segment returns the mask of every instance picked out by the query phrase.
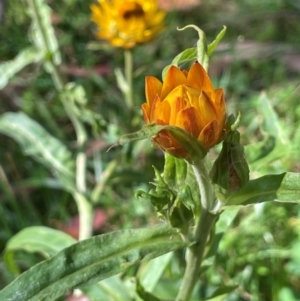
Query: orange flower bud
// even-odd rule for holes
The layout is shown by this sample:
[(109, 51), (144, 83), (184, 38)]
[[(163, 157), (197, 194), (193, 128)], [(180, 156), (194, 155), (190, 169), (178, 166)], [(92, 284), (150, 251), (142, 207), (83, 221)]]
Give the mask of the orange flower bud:
[(126, 48), (124, 49), (129, 49), (139, 44), (148, 42), (164, 28), (162, 23), (165, 16), (165, 12), (159, 9), (156, 0), (98, 0), (98, 4), (91, 4), (92, 16), (92, 20), (98, 25), (99, 29), (97, 35), (101, 39), (107, 40), (112, 46)]
[[(208, 150), (222, 140), (225, 126), (226, 108), (223, 89), (214, 89), (210, 79), (205, 70), (200, 63), (196, 62), (192, 66), (189, 71), (181, 71), (177, 66), (171, 66), (166, 75), (163, 84), (156, 78), (150, 76), (146, 77), (146, 86), (145, 90), (147, 102), (142, 105), (143, 116), (146, 124), (153, 123), (160, 125), (170, 125), (177, 126), (185, 130), (194, 137)], [(156, 145), (165, 151), (176, 157), (187, 158), (189, 154), (171, 134), (167, 130), (163, 130), (156, 135), (153, 140)]]

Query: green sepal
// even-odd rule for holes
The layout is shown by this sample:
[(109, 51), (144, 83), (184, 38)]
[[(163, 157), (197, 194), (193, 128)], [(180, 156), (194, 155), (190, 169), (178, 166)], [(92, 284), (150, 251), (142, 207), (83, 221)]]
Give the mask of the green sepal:
[(152, 138), (156, 136), (159, 132), (163, 130), (167, 130), (188, 152), (190, 156), (186, 160), (191, 164), (196, 161), (205, 157), (207, 153), (207, 151), (197, 139), (182, 128), (176, 126), (166, 125), (156, 125), (154, 122), (145, 126), (137, 132), (125, 135), (120, 138), (118, 142), (119, 145), (123, 145), (130, 142), (141, 140), (148, 138)]
[(151, 203), (155, 208), (158, 213), (162, 213), (164, 212), (167, 205), (171, 202), (173, 197), (172, 194), (167, 191), (159, 190), (155, 189), (151, 189), (148, 194), (146, 191), (138, 190), (135, 194), (136, 199), (142, 198), (151, 202)]
[(233, 114), (232, 114), (227, 117), (226, 123), (226, 127), (229, 128), (233, 132), (237, 130), (239, 126), (241, 118), (241, 116), (240, 111), (237, 116), (236, 118)]
[(182, 159), (176, 158), (168, 154), (165, 154), (165, 161), (164, 170), (163, 174), (165, 182), (172, 191), (176, 191), (177, 193), (176, 197), (182, 199), (186, 207), (190, 209), (195, 217), (199, 217), (200, 211), (200, 196), (199, 187), (197, 182), (193, 171), (191, 165)]
[(210, 174), (212, 181), (215, 185), (216, 193), (218, 197), (221, 201), (225, 201), (226, 198), (234, 192), (240, 190), (249, 180), (249, 169), (244, 153), (244, 148), (240, 144), (240, 135), (238, 131), (230, 131), (226, 136), (223, 142), (222, 149), (217, 159), (214, 163)]
[(187, 185), (186, 185), (178, 192), (177, 197), (173, 205), (170, 209), (168, 218), (172, 227), (180, 229), (182, 233), (186, 233), (189, 227), (191, 221), (193, 220), (194, 216), (193, 212), (195, 209), (193, 198), (190, 189), (191, 188)]
[(182, 159), (176, 158), (170, 155), (166, 154), (165, 165), (163, 175), (154, 167), (155, 175), (155, 180), (152, 184), (156, 187), (149, 191), (149, 193), (143, 191), (139, 191), (135, 194), (137, 198), (142, 198), (148, 200), (155, 208), (159, 216), (168, 221), (172, 227), (179, 229), (182, 233), (186, 233), (192, 221), (197, 217), (199, 217), (200, 211), (200, 200), (199, 202), (200, 195), (198, 186), (193, 173), (189, 164)]
[(185, 183), (187, 175), (188, 169), (188, 165), (186, 161), (182, 159), (173, 157), (173, 156), (166, 153), (165, 154), (165, 160), (163, 176), (164, 180), (167, 185), (173, 189), (175, 189), (179, 187)]
[(190, 186), (186, 184), (187, 185), (184, 185), (182, 189), (178, 192), (176, 201), (174, 202), (178, 201), (185, 205), (184, 206), (190, 210), (190, 211), (195, 212), (196, 208), (195, 201), (194, 201)]
[(139, 190), (135, 193), (135, 197), (138, 198), (142, 198), (147, 200), (151, 202), (151, 204), (155, 207), (156, 211), (166, 217), (167, 213), (167, 208), (171, 206), (176, 198), (176, 192), (171, 189), (165, 182), (163, 178), (160, 174), (158, 170), (153, 166), (155, 173), (155, 182), (150, 183), (155, 186), (155, 188), (150, 190), (149, 193)]

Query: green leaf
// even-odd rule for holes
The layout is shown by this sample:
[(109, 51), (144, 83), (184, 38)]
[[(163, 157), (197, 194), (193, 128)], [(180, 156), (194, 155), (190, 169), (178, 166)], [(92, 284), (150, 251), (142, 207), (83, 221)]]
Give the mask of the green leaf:
[(257, 144), (248, 145), (246, 148), (246, 153), (251, 160), (251, 170), (256, 171), (260, 171), (268, 166), (272, 162), (278, 159), (285, 157), (289, 155), (292, 149), (292, 143), (289, 142), (288, 137), (280, 123), (280, 120), (270, 100), (265, 93), (262, 93), (257, 101), (257, 109), (258, 113), (262, 115), (263, 119), (262, 130), (267, 133), (267, 134), (264, 140)]
[[(102, 126), (106, 124), (106, 122), (102, 116), (94, 111), (87, 108), (88, 99), (86, 93), (83, 86), (77, 83), (73, 82), (68, 82), (65, 86), (63, 90), (60, 94), (61, 99), (67, 102), (74, 114), (83, 122), (88, 124), (94, 128), (95, 132)], [(86, 136), (82, 131), (77, 128), (78, 136)]]
[[(51, 9), (47, 4), (45, 0), (29, 0), (28, 12), (32, 20), (31, 35), (32, 40), (37, 48), (48, 54), (48, 58), (55, 64), (53, 65), (59, 65), (61, 62), (61, 56), (59, 50), (58, 43), (53, 26), (51, 20)], [(47, 59), (45, 65), (47, 71), (51, 73), (52, 69), (51, 64), (47, 64)]]
[(162, 78), (164, 79), (167, 72), (172, 65), (174, 65), (178, 67), (181, 64), (192, 61), (196, 61), (197, 59), (197, 48), (195, 47), (191, 47), (193, 48), (188, 48), (184, 50), (184, 51), (180, 53), (173, 59), (171, 64), (166, 66), (163, 70), (162, 74)]
[(197, 60), (204, 68), (206, 71), (208, 68), (208, 63), (209, 59), (207, 45), (206, 36), (204, 32), (200, 28), (195, 25), (191, 24), (192, 25), (188, 25), (180, 29), (178, 27), (178, 30), (184, 30), (188, 28), (192, 28), (196, 30), (198, 33), (199, 39), (198, 39), (196, 48), (197, 50)]
[(36, 63), (43, 59), (43, 58), (45, 54), (44, 52), (35, 48), (31, 47), (23, 50), (12, 60), (0, 64), (0, 89), (2, 89), (7, 85), (9, 81), (12, 77), (26, 66), (32, 63)]
[[(202, 48), (205, 50), (205, 47), (203, 46), (203, 42), (206, 43), (204, 35), (204, 39), (202, 35), (203, 34), (199, 34), (199, 39), (197, 43), (197, 47), (193, 47), (185, 49), (185, 50), (180, 53), (173, 59), (171, 64), (166, 66), (163, 70), (162, 74), (162, 78), (164, 79), (167, 72), (172, 65), (177, 66), (177, 67), (181, 64), (192, 61), (196, 61), (197, 59), (202, 65), (203, 63), (203, 59), (200, 53), (200, 59), (198, 55)], [(226, 32), (226, 26), (223, 26), (223, 28), (212, 43), (207, 46), (207, 50), (206, 51), (208, 56), (211, 56), (213, 52), (221, 40), (224, 36)], [(199, 32), (200, 29), (192, 25), (193, 26), (187, 26), (178, 30), (183, 30), (188, 27), (192, 27), (196, 29)]]
[(139, 269), (138, 274), (138, 278), (143, 287), (146, 287), (148, 292), (152, 292), (162, 275), (165, 269), (171, 260), (173, 256), (172, 252), (165, 254), (149, 261), (143, 264)]
[(196, 47), (191, 47), (193, 48), (188, 48), (183, 51), (174, 58), (171, 65), (179, 66), (181, 64), (191, 61), (195, 61), (197, 58), (197, 51)]
[(232, 206), (227, 208), (226, 209), (226, 210), (221, 213), (223, 214), (220, 214), (216, 224), (216, 234), (226, 232), (226, 230), (230, 227), (237, 216), (239, 211), (241, 208), (238, 206)]
[(258, 99), (257, 106), (257, 110), (258, 110), (260, 114), (262, 114), (264, 118), (263, 123), (263, 128), (266, 132), (275, 137), (279, 138), (282, 143), (287, 143), (287, 137), (286, 137), (282, 127), (281, 127), (279, 118), (276, 111), (275, 111), (270, 99), (267, 97), (266, 93), (263, 92)]
[(224, 36), (226, 32), (227, 28), (226, 26), (223, 26), (223, 28), (219, 33), (215, 39), (212, 43), (208, 45), (208, 48), (207, 52), (208, 56), (211, 56), (217, 46)]
[(71, 245), (77, 241), (67, 234), (63, 232), (53, 229), (41, 226), (32, 226), (34, 227), (29, 227), (22, 230), (11, 238), (7, 243), (5, 251), (4, 258), (9, 268), (16, 273), (19, 273), (19, 269), (14, 262), (14, 254), (16, 251), (23, 250), (27, 252), (34, 253), (36, 252), (42, 254), (45, 258), (49, 258), (53, 256), (63, 249)]
[(178, 228), (184, 233), (187, 233), (190, 223), (193, 220), (195, 208), (195, 203), (192, 197), (191, 191), (188, 185), (184, 185), (178, 192), (175, 200), (168, 212), (168, 219), (173, 227)]
[(245, 146), (245, 153), (249, 163), (251, 163), (259, 160), (264, 158), (274, 150), (276, 146), (276, 139), (275, 137), (270, 135), (266, 135), (262, 141)]
[(164, 180), (167, 185), (172, 189), (177, 189), (186, 183), (186, 179), (188, 171), (188, 165), (186, 161), (182, 159), (178, 158), (176, 158), (173, 156), (166, 153), (165, 154), (165, 161), (163, 175)]
[(107, 300), (114, 301), (131, 301), (132, 299), (130, 295), (129, 289), (128, 289), (120, 278), (119, 276), (115, 276), (104, 279), (98, 283), (93, 285), (84, 287), (81, 289), (88, 298), (91, 301)]
[(137, 281), (136, 290), (140, 298), (144, 301), (160, 301), (160, 299), (156, 297), (152, 294), (145, 290), (144, 288), (139, 281)]
[(201, 144), (197, 139), (181, 128), (177, 127), (178, 126), (162, 125), (149, 124), (143, 127), (140, 131), (126, 135), (122, 136), (117, 144), (122, 145), (131, 142), (148, 138), (151, 138), (159, 133), (160, 131), (165, 130), (169, 131), (176, 140), (189, 152), (190, 155), (191, 156), (185, 159), (192, 164), (196, 161), (201, 159), (205, 157), (207, 153), (207, 151)]
[(239, 285), (229, 285), (231, 286), (226, 286), (220, 287), (213, 292), (209, 297), (204, 300), (208, 301), (220, 301), (224, 300), (227, 295), (236, 289)]
[(49, 301), (54, 300), (68, 291), (72, 289), (80, 286), (93, 284), (101, 280), (120, 273), (127, 269), (130, 266), (141, 261), (148, 260), (180, 248), (184, 247), (188, 244), (182, 241), (181, 237), (177, 234), (176, 230), (167, 226), (159, 226), (154, 228), (131, 230), (123, 230), (97, 236), (91, 238), (77, 243), (61, 251), (55, 256), (36, 265), (22, 274), (0, 292), (0, 300), (4, 300), (17, 301), (22, 300), (39, 301), (37, 300)]
[(17, 113), (6, 113), (0, 117), (0, 132), (9, 136), (18, 142), (21, 146), (25, 154), (29, 155), (55, 173), (58, 178), (60, 179), (67, 189), (71, 190), (73, 189), (75, 168), (71, 152), (60, 141), (49, 134), (42, 126), (25, 114), (21, 112)]
[(228, 197), (225, 201), (226, 205), (245, 205), (275, 200), (276, 201), (291, 203), (300, 203), (300, 173), (288, 173), (284, 173), (276, 175), (267, 175), (254, 180), (250, 180), (242, 189)]
[(165, 153), (165, 164), (163, 174), (161, 174), (155, 167), (155, 182), (151, 184), (155, 185), (155, 189), (151, 189), (149, 193), (145, 193), (144, 191), (138, 191), (135, 196), (150, 200), (159, 215), (164, 216), (169, 221), (172, 226), (181, 230), (185, 234), (193, 218), (199, 216), (200, 208), (200, 201), (199, 203), (200, 196), (199, 187), (196, 180), (191, 166), (184, 160)]

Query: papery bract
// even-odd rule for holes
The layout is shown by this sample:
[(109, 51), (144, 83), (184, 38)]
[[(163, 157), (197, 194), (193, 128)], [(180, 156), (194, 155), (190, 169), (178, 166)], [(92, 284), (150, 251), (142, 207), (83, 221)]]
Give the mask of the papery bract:
[[(200, 63), (196, 62), (192, 66), (189, 71), (183, 71), (174, 65), (170, 67), (162, 84), (157, 78), (150, 76), (146, 77), (146, 102), (142, 106), (143, 114), (146, 124), (152, 123), (177, 126), (185, 130), (192, 135), (208, 150), (221, 141), (225, 129), (226, 107), (224, 96), (223, 89), (214, 89), (210, 79), (205, 70)], [(153, 137), (153, 142), (159, 147), (165, 151), (176, 157), (187, 158), (189, 155), (188, 151), (167, 131), (163, 130)]]
[(165, 12), (159, 9), (156, 0), (106, 0), (98, 0), (98, 4), (91, 4), (92, 15), (92, 19), (99, 27), (97, 34), (98, 38), (106, 40), (113, 46), (128, 49), (132, 48), (139, 44), (148, 42), (154, 38), (164, 28), (163, 23)]

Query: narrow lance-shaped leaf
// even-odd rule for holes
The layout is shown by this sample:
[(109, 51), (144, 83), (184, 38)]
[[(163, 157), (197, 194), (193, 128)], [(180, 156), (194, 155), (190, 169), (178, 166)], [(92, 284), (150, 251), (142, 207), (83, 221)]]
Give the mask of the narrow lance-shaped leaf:
[(144, 287), (146, 287), (148, 292), (152, 292), (162, 275), (167, 266), (170, 262), (173, 256), (173, 253), (169, 253), (165, 254), (145, 263), (142, 264), (139, 269), (138, 274), (137, 276), (140, 282), (143, 286)]
[(120, 275), (117, 275), (104, 279), (94, 285), (82, 287), (81, 290), (88, 299), (90, 301), (108, 300), (111, 301), (132, 301), (130, 289), (122, 280), (119, 276)]
[(32, 226), (34, 227), (29, 227), (22, 230), (11, 238), (7, 243), (5, 250), (4, 258), (7, 264), (13, 272), (19, 273), (18, 267), (14, 264), (14, 253), (20, 250), (33, 253), (36, 252), (42, 254), (46, 258), (56, 255), (59, 251), (71, 245), (77, 241), (67, 234), (63, 232), (53, 229), (41, 226)]
[(140, 282), (138, 281), (137, 280), (136, 290), (140, 298), (144, 301), (160, 301), (160, 299), (155, 296), (148, 291), (144, 289), (144, 288)]
[(67, 188), (72, 189), (75, 168), (70, 151), (60, 141), (49, 134), (42, 126), (25, 114), (21, 112), (17, 113), (6, 113), (0, 117), (0, 132), (9, 136), (18, 142), (21, 146), (25, 154), (32, 156), (36, 160), (40, 162), (50, 170), (55, 172), (58, 177)]
[(176, 126), (164, 125), (160, 125), (150, 124), (143, 127), (140, 131), (122, 136), (119, 141), (119, 145), (123, 145), (127, 143), (135, 141), (144, 139), (151, 138), (159, 133), (160, 131), (165, 130), (169, 131), (176, 140), (188, 151), (190, 156), (185, 160), (189, 161), (192, 165), (192, 163), (200, 159), (204, 158), (207, 153), (207, 151), (201, 144), (197, 139), (181, 128)]
[(12, 60), (5, 62), (1, 63), (0, 66), (0, 89), (2, 89), (7, 85), (9, 81), (14, 75), (20, 71), (26, 66), (32, 63), (36, 63), (40, 61), (44, 57), (45, 53), (45, 52), (36, 49), (32, 47), (23, 50)]
[(251, 170), (260, 171), (266, 167), (272, 162), (278, 159), (288, 156), (292, 148), (292, 144), (288, 140), (288, 136), (281, 124), (278, 116), (272, 105), (271, 100), (267, 97), (266, 93), (262, 93), (257, 100), (257, 110), (259, 114), (263, 116), (262, 131), (268, 133), (264, 140), (263, 140), (257, 144), (247, 145), (247, 154), (249, 154), (252, 162), (250, 166), (251, 166)]
[(275, 200), (276, 201), (291, 203), (300, 203), (300, 173), (288, 173), (284, 173), (276, 175), (268, 175), (258, 178), (254, 180), (250, 180), (242, 189), (236, 192), (229, 196), (226, 200), (226, 205), (245, 205)]
[[(32, 24), (31, 33), (32, 39), (37, 48), (42, 50), (48, 53), (53, 63), (57, 65), (61, 62), (61, 58), (59, 50), (58, 43), (51, 20), (51, 9), (47, 4), (45, 0), (28, 0), (28, 12), (30, 16), (33, 21)], [(50, 65), (46, 64), (46, 68), (50, 71), (52, 70)]]
[(226, 286), (220, 287), (213, 292), (209, 297), (204, 300), (206, 301), (220, 301), (224, 300), (227, 295), (236, 289), (239, 285), (229, 285), (231, 286)]
[(60, 296), (72, 289), (80, 286), (93, 284), (101, 280), (120, 273), (130, 266), (141, 261), (150, 259), (180, 248), (187, 246), (187, 243), (182, 241), (181, 237), (177, 234), (176, 230), (167, 226), (159, 226), (154, 228), (130, 230), (123, 230), (97, 236), (91, 238), (77, 243), (63, 250), (53, 257), (38, 264), (22, 274), (0, 292), (0, 300), (18, 301), (22, 300), (39, 301), (37, 300), (50, 301), (55, 300)]
[(191, 61), (196, 61), (197, 59), (197, 48), (195, 47), (191, 47), (193, 48), (188, 48), (184, 50), (184, 51), (180, 53), (173, 59), (171, 64), (166, 66), (163, 70), (162, 75), (163, 80), (169, 68), (173, 65), (177, 66), (177, 67), (181, 64)]
[(204, 32), (198, 27), (195, 25), (191, 24), (177, 30), (184, 30), (188, 28), (193, 28), (198, 32), (199, 38), (197, 42), (197, 48), (196, 46), (197, 52), (197, 60), (207, 71), (208, 67), (209, 57), (207, 51), (208, 51), (207, 46), (206, 36)]
[(215, 49), (224, 36), (226, 32), (227, 28), (226, 26), (223, 26), (223, 28), (219, 33), (213, 42), (208, 45), (207, 53), (210, 57), (213, 53)]
[[(201, 54), (200, 55), (200, 61), (198, 53), (202, 51), (203, 45), (201, 39), (201, 35), (200, 38), (197, 43), (197, 47), (193, 47), (185, 49), (185, 50), (180, 53), (173, 59), (171, 64), (166, 66), (163, 70), (162, 75), (163, 80), (169, 68), (173, 65), (177, 66), (177, 67), (181, 64), (192, 61), (196, 61), (198, 59), (199, 62), (202, 63)], [(212, 43), (207, 46), (207, 51), (206, 49), (207, 56), (211, 56), (217, 46), (226, 33), (226, 26), (223, 26), (223, 28)], [(183, 30), (187, 27), (183, 28), (178, 30)]]

